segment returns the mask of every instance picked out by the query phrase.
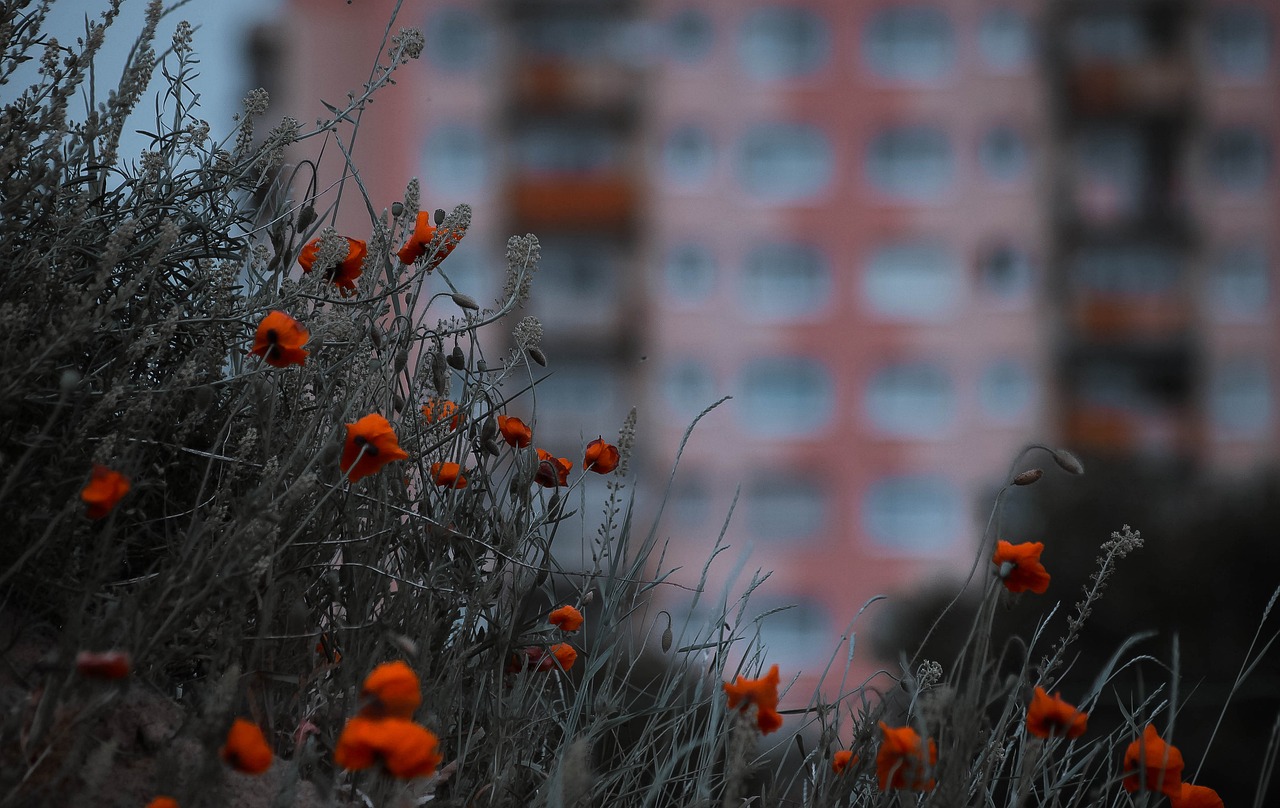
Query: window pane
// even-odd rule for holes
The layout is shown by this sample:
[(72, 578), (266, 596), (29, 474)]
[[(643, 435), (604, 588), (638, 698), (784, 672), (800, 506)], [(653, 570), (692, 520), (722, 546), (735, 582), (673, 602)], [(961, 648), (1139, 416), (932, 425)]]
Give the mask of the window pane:
[(715, 401), (714, 381), (710, 369), (703, 363), (694, 359), (678, 360), (670, 365), (663, 374), (662, 386), (667, 405), (675, 412), (683, 417), (692, 418)]
[(771, 598), (752, 598), (751, 609), (755, 616), (766, 615), (758, 623), (761, 643), (768, 649), (771, 658), (787, 659), (794, 664), (804, 664), (826, 659), (832, 647), (839, 639), (833, 628), (830, 614), (822, 604), (809, 598), (797, 596), (784, 601)]
[(1029, 160), (1027, 147), (1020, 133), (1011, 127), (999, 126), (990, 130), (983, 136), (979, 152), (980, 163), (988, 176), (998, 181), (1009, 182), (1020, 178), (1026, 170)]
[(897, 363), (881, 368), (869, 380), (865, 396), (865, 407), (870, 422), (881, 432), (902, 437), (935, 437), (945, 432), (953, 423), (955, 412), (955, 397), (952, 381), (944, 367), (933, 363), (912, 361)]
[(790, 318), (814, 312), (822, 308), (830, 297), (831, 277), (826, 259), (818, 249), (810, 245), (775, 243), (758, 247), (747, 255), (741, 285), (741, 299), (746, 310), (766, 318)]
[(929, 475), (902, 475), (883, 478), (869, 486), (862, 500), (862, 523), (868, 535), (880, 546), (906, 552), (928, 552), (947, 548), (963, 528), (964, 515), (960, 494), (950, 482), (942, 478)]
[(1073, 54), (1082, 60), (1097, 61), (1133, 62), (1145, 57), (1148, 51), (1147, 36), (1137, 10), (1130, 8), (1097, 8), (1075, 18), (1071, 23), (1068, 33), (1068, 43)]
[(1227, 435), (1256, 436), (1267, 433), (1270, 429), (1273, 403), (1270, 378), (1265, 362), (1253, 359), (1240, 359), (1227, 362), (1214, 372), (1209, 392), (1211, 416), (1215, 427)]
[(481, 66), (487, 54), (487, 32), (485, 22), (477, 13), (460, 7), (446, 7), (435, 12), (428, 21), (426, 28), (426, 44), (425, 51), (433, 66), (445, 72), (463, 72)]
[(1074, 285), (1078, 288), (1091, 292), (1122, 295), (1143, 295), (1167, 293), (1176, 288), (1182, 273), (1182, 263), (1177, 254), (1168, 248), (1156, 245), (1131, 243), (1096, 246), (1079, 251), (1072, 265)]
[(927, 81), (945, 77), (953, 66), (955, 54), (954, 34), (950, 20), (942, 10), (934, 8), (901, 6), (884, 9), (875, 13), (868, 23), (863, 35), (863, 51), (865, 60), (876, 73), (885, 78), (912, 81)]
[(922, 200), (938, 196), (950, 187), (953, 173), (953, 162), (949, 139), (942, 129), (924, 126), (907, 126), (890, 129), (876, 136), (870, 143), (867, 158), (867, 171), (872, 184), (879, 190), (887, 194), (913, 200)]
[(691, 125), (685, 125), (673, 130), (667, 137), (663, 145), (663, 161), (664, 177), (673, 185), (683, 188), (690, 188), (705, 184), (711, 179), (715, 165), (715, 148), (710, 136), (704, 129)]
[(925, 242), (909, 242), (884, 246), (871, 255), (863, 276), (863, 294), (870, 308), (876, 313), (887, 317), (914, 320), (935, 319), (953, 310), (958, 304), (961, 291), (961, 275), (958, 262), (953, 254), (941, 245)]
[(986, 12), (981, 18), (978, 36), (979, 48), (983, 59), (990, 68), (1000, 71), (1013, 71), (1025, 66), (1031, 61), (1031, 36), (1030, 27), (1025, 17), (1017, 10), (1010, 8), (997, 8)]
[(772, 437), (796, 436), (817, 431), (829, 421), (834, 407), (834, 386), (827, 368), (816, 361), (799, 357), (754, 360), (746, 366), (741, 375), (739, 387), (741, 391), (737, 409), (744, 428), (756, 435)]
[(1000, 420), (1010, 420), (1019, 419), (1029, 414), (1034, 394), (1035, 386), (1030, 373), (1022, 362), (1015, 360), (998, 360), (988, 365), (983, 371), (979, 379), (979, 396), (981, 407), (987, 416)]
[(1270, 296), (1269, 268), (1265, 251), (1261, 245), (1239, 245), (1221, 251), (1212, 259), (1208, 276), (1208, 297), (1213, 315), (1218, 319), (1229, 320), (1263, 315), (1267, 309)]
[(1021, 249), (1003, 243), (987, 250), (980, 259), (979, 270), (979, 285), (983, 291), (1000, 298), (1013, 298), (1025, 294), (1031, 287), (1031, 266), (1029, 257)]
[(690, 8), (678, 12), (671, 17), (667, 26), (669, 53), (677, 61), (689, 63), (701, 60), (710, 52), (714, 35), (712, 22), (706, 14), (698, 9)]
[(461, 124), (447, 124), (439, 127), (428, 135), (423, 154), (424, 165), (423, 174), (425, 183), (424, 194), (430, 195), (472, 193), (484, 188), (487, 182), (487, 172), (489, 161), (486, 136), (481, 129)]
[(619, 381), (617, 371), (602, 361), (567, 359), (557, 360), (554, 373), (536, 386), (534, 392), (539, 426), (557, 434), (588, 432), (590, 426), (616, 423), (619, 418)]
[(716, 271), (715, 257), (707, 247), (697, 244), (682, 244), (672, 248), (667, 255), (664, 275), (667, 291), (678, 303), (693, 304), (708, 298), (713, 288)]
[(548, 320), (572, 318), (576, 325), (605, 326), (610, 324), (616, 314), (619, 290), (617, 280), (621, 275), (621, 257), (616, 247), (606, 241), (589, 238), (549, 237), (542, 242), (537, 284), (538, 293), (532, 296), (530, 303), (536, 315)]
[(592, 173), (613, 168), (621, 158), (621, 151), (617, 136), (607, 129), (597, 126), (586, 126), (576, 123), (546, 121), (528, 126), (515, 136), (515, 158), (520, 169), (533, 173)]
[(768, 478), (755, 479), (746, 489), (743, 502), (746, 528), (750, 536), (780, 542), (813, 536), (825, 527), (827, 520), (828, 497), (820, 481), (780, 469), (772, 470)]
[(831, 180), (834, 159), (831, 145), (824, 133), (815, 126), (804, 124), (765, 124), (750, 128), (741, 140), (738, 157), (738, 176), (743, 189), (757, 199), (775, 202), (793, 202), (815, 195), (825, 189)]
[(1215, 67), (1226, 74), (1238, 77), (1257, 77), (1265, 74), (1270, 65), (1271, 53), (1271, 21), (1264, 9), (1248, 6), (1227, 6), (1216, 8), (1211, 12), (1207, 29), (1210, 53)]
[(760, 9), (750, 14), (743, 23), (739, 43), (739, 58), (746, 73), (753, 78), (763, 80), (793, 78), (811, 74), (824, 65), (830, 53), (830, 37), (825, 21), (811, 10), (797, 7)]
[(1270, 166), (1270, 155), (1268, 145), (1262, 133), (1254, 129), (1242, 127), (1222, 130), (1214, 134), (1209, 145), (1210, 172), (1217, 185), (1225, 190), (1240, 192), (1250, 192), (1262, 189), (1267, 183)]

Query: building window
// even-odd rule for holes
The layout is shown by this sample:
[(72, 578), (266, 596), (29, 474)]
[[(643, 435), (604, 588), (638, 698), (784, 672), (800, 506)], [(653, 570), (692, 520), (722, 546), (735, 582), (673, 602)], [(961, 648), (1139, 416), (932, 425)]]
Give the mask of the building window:
[(1209, 407), (1213, 424), (1223, 436), (1256, 437), (1270, 432), (1273, 404), (1270, 376), (1265, 362), (1257, 359), (1239, 359), (1226, 362), (1213, 373), (1209, 391)]
[(423, 158), (424, 166), (423, 170), (424, 184), (434, 194), (447, 194), (451, 195), (475, 193), (486, 187), (488, 178), (489, 158), (489, 149), (486, 136), (480, 128), (462, 124), (449, 124), (438, 127), (426, 137)]
[(621, 150), (617, 135), (603, 127), (584, 125), (580, 123), (544, 121), (530, 125), (516, 135), (514, 147), (517, 166), (523, 171), (534, 174), (592, 173), (610, 170), (621, 161)]
[(1024, 363), (1011, 359), (993, 361), (982, 372), (978, 381), (979, 401), (984, 415), (993, 420), (1008, 422), (1015, 422), (1024, 419), (1030, 412), (1035, 392), (1035, 384)]
[(955, 397), (952, 381), (945, 368), (935, 363), (924, 361), (899, 362), (882, 368), (870, 378), (865, 394), (865, 408), (871, 424), (879, 431), (894, 436), (914, 438), (939, 437), (953, 424), (955, 413)]
[(752, 79), (765, 80), (796, 78), (814, 73), (828, 61), (831, 47), (829, 30), (823, 18), (811, 10), (800, 7), (772, 7), (757, 10), (749, 14), (742, 25), (739, 42), (739, 57), (744, 70)]
[(883, 548), (906, 553), (928, 553), (947, 549), (964, 527), (964, 512), (961, 498), (955, 486), (944, 478), (922, 474), (893, 476), (880, 479), (869, 486), (862, 499), (862, 523), (866, 532), (877, 545)]
[(1209, 301), (1212, 315), (1217, 319), (1223, 321), (1250, 319), (1262, 316), (1267, 311), (1270, 295), (1270, 271), (1265, 250), (1258, 243), (1231, 247), (1220, 251), (1211, 259), (1207, 280)]
[(1250, 6), (1219, 6), (1210, 12), (1207, 28), (1209, 51), (1214, 66), (1224, 74), (1238, 78), (1255, 78), (1264, 75), (1270, 67), (1271, 53), (1271, 20), (1262, 8)]
[(983, 292), (997, 298), (1008, 300), (1023, 297), (1031, 290), (1032, 271), (1030, 259), (1025, 251), (1008, 244), (997, 244), (984, 251), (979, 258), (978, 275), (978, 285)]
[(932, 81), (946, 77), (952, 69), (955, 59), (955, 41), (952, 24), (946, 13), (939, 8), (923, 6), (897, 6), (880, 10), (872, 16), (864, 30), (862, 46), (865, 61), (877, 75), (887, 79), (920, 82)]
[(1254, 192), (1266, 187), (1270, 165), (1269, 145), (1262, 133), (1252, 128), (1236, 127), (1219, 131), (1212, 136), (1209, 145), (1209, 160), (1211, 176), (1220, 189), (1235, 192)]
[(757, 623), (761, 644), (768, 649), (771, 658), (785, 659), (796, 665), (812, 664), (827, 659), (830, 649), (839, 638), (834, 632), (828, 610), (821, 603), (806, 597), (798, 596), (786, 600), (753, 597), (751, 604)]
[(1182, 263), (1177, 254), (1170, 249), (1157, 245), (1137, 243), (1123, 243), (1096, 246), (1080, 250), (1072, 264), (1074, 286), (1085, 291), (1106, 295), (1159, 295), (1172, 291), (1179, 282), (1182, 274)]
[(613, 59), (619, 43), (621, 18), (610, 9), (597, 8), (593, 10), (574, 7), (557, 9), (544, 9), (535, 14), (524, 15), (516, 22), (516, 33), (513, 39), (525, 52), (538, 56), (581, 62), (592, 62)]
[(1112, 6), (1093, 9), (1076, 17), (1071, 22), (1067, 35), (1068, 46), (1074, 58), (1088, 62), (1112, 62), (1129, 63), (1146, 58), (1148, 51), (1148, 42), (1142, 19), (1135, 8)]
[(1077, 204), (1088, 218), (1095, 220), (1107, 220), (1136, 211), (1145, 182), (1146, 170), (1146, 154), (1141, 136), (1134, 127), (1101, 125), (1090, 127), (1082, 131), (1075, 143), (1076, 181)]
[(542, 242), (537, 281), (539, 293), (532, 298), (532, 303), (539, 316), (550, 318), (554, 312), (573, 311), (576, 325), (605, 326), (613, 320), (618, 302), (618, 278), (622, 276), (620, 254), (609, 242), (590, 238), (559, 238), (551, 237)]
[(750, 313), (768, 319), (787, 319), (813, 313), (823, 308), (829, 299), (831, 291), (831, 274), (826, 258), (817, 248), (810, 245), (791, 243), (773, 243), (757, 247), (746, 256), (740, 289), (743, 306)]
[(984, 134), (979, 147), (979, 161), (986, 175), (995, 181), (1007, 183), (1020, 179), (1025, 172), (1029, 161), (1027, 146), (1020, 133), (1014, 128), (1007, 126), (998, 126), (989, 130)]
[(607, 363), (589, 359), (561, 358), (556, 362), (555, 371), (537, 384), (533, 391), (538, 425), (554, 435), (581, 434), (588, 424), (602, 424), (615, 423), (619, 417), (620, 381), (617, 371)]
[(668, 52), (674, 60), (685, 63), (693, 63), (703, 60), (709, 53), (713, 43), (714, 33), (712, 21), (705, 12), (694, 8), (686, 8), (674, 14), (667, 22)]
[(828, 186), (833, 175), (834, 159), (832, 147), (825, 134), (813, 124), (759, 124), (749, 129), (741, 140), (738, 157), (738, 176), (743, 189), (755, 199), (778, 203), (799, 201), (818, 194)]
[(872, 139), (867, 156), (867, 173), (874, 187), (885, 194), (909, 200), (925, 200), (939, 196), (949, 188), (953, 175), (953, 158), (949, 138), (943, 130), (928, 126), (904, 126), (886, 130)]
[(664, 177), (673, 185), (679, 188), (692, 188), (706, 184), (712, 177), (715, 165), (715, 149), (710, 135), (699, 126), (685, 125), (674, 129), (665, 139), (662, 150)]
[(928, 242), (908, 242), (883, 246), (870, 256), (863, 274), (862, 290), (866, 303), (872, 311), (884, 317), (908, 320), (932, 320), (945, 316), (957, 306), (962, 291), (959, 264), (952, 252), (939, 244)]
[(664, 512), (677, 526), (696, 526), (706, 521), (710, 515), (712, 494), (707, 474), (696, 471), (687, 471), (682, 465), (665, 503)]
[(702, 362), (692, 359), (685, 359), (674, 363), (667, 368), (663, 375), (662, 386), (666, 403), (674, 412), (683, 417), (691, 418), (715, 402), (714, 391), (714, 382), (710, 369)]
[(482, 17), (473, 11), (460, 7), (446, 7), (438, 10), (428, 19), (425, 32), (426, 39), (425, 52), (432, 65), (441, 71), (455, 73), (473, 70), (484, 63), (487, 55), (487, 27)]
[(770, 469), (768, 476), (755, 479), (747, 487), (743, 502), (746, 531), (753, 537), (782, 543), (791, 540), (809, 538), (819, 533), (827, 526), (829, 498), (820, 480), (806, 475), (782, 469)]
[(797, 356), (753, 360), (742, 370), (739, 384), (740, 392), (737, 409), (744, 430), (755, 436), (772, 437), (800, 436), (818, 431), (829, 422), (834, 408), (834, 383), (828, 370), (822, 363)]
[(674, 247), (667, 253), (664, 275), (667, 292), (675, 302), (686, 304), (696, 304), (710, 296), (714, 285), (716, 270), (715, 258), (710, 249), (701, 244), (685, 243)]
[(1031, 62), (1031, 35), (1030, 26), (1025, 16), (1016, 9), (1003, 7), (989, 10), (983, 14), (979, 24), (978, 39), (979, 50), (983, 60), (988, 67), (997, 72), (1013, 72), (1025, 67)]

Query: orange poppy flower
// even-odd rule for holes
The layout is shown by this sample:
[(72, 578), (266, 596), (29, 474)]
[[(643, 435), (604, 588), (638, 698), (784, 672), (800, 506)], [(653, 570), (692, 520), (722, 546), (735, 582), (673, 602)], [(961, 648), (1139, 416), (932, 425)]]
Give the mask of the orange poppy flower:
[(1018, 593), (1029, 590), (1037, 594), (1043, 594), (1049, 586), (1050, 576), (1039, 560), (1044, 547), (1042, 542), (1012, 544), (1001, 539), (992, 560), (996, 567), (1004, 585), (1011, 593)]
[(557, 458), (542, 449), (537, 449), (537, 453), (540, 462), (534, 478), (535, 482), (544, 487), (554, 487), (568, 485), (568, 474), (574, 464), (566, 458)]
[(305, 329), (292, 317), (282, 311), (271, 311), (261, 322), (257, 329), (253, 346), (250, 353), (259, 356), (268, 364), (275, 367), (286, 367), (292, 364), (303, 365), (309, 352), (301, 348), (309, 340), (309, 332)]
[[(404, 264), (411, 264), (426, 254), (437, 234), (438, 229), (433, 222), (433, 213), (426, 211), (419, 211), (415, 224), (415, 228), (408, 240), (398, 253), (399, 260)], [(440, 236), (438, 248), (430, 261), (425, 267), (428, 272), (432, 271), (451, 253), (463, 236), (462, 232), (444, 231)]]
[(1077, 738), (1087, 730), (1087, 714), (1061, 699), (1060, 692), (1051, 697), (1042, 687), (1037, 686), (1027, 714), (1027, 729), (1031, 735), (1041, 738), (1048, 738), (1054, 736), (1064, 736), (1068, 738)]
[(567, 643), (558, 643), (550, 647), (550, 659), (546, 659), (546, 669), (550, 669), (552, 659), (563, 670), (568, 671), (575, 663), (578, 655), (576, 650)]
[(520, 418), (501, 415), (497, 417), (499, 429), (505, 441), (514, 448), (525, 448), (531, 443), (531, 428), (524, 423)]
[(850, 750), (838, 750), (833, 756), (831, 765), (834, 773), (840, 776), (849, 767), (858, 763), (858, 757)]
[(1224, 802), (1214, 789), (1202, 786), (1198, 786), (1183, 782), (1180, 787), (1178, 794), (1170, 796), (1170, 808), (1224, 808)]
[(366, 701), (359, 714), (365, 717), (388, 717), (411, 718), (421, 702), (421, 686), (418, 676), (405, 662), (398, 660), (377, 665), (365, 679), (360, 693)]
[(274, 755), (260, 728), (254, 723), (242, 718), (236, 718), (228, 732), (225, 743), (220, 752), (221, 758), (238, 771), (250, 774), (261, 774), (271, 767)]
[(132, 668), (130, 655), (123, 651), (110, 650), (102, 652), (81, 651), (76, 655), (75, 665), (77, 673), (84, 678), (115, 680), (127, 677), (130, 673)]
[(95, 465), (88, 483), (83, 488), (79, 497), (87, 504), (86, 516), (91, 519), (101, 519), (107, 516), (130, 489), (130, 481), (121, 473), (100, 465)]
[(602, 437), (590, 442), (586, 447), (583, 466), (584, 470), (590, 470), (602, 474), (606, 474), (614, 470), (619, 464), (620, 457), (619, 450), (614, 446), (605, 442)]
[(147, 804), (146, 808), (179, 808), (179, 804), (174, 798), (166, 796), (158, 796), (153, 799)]
[(925, 742), (913, 728), (908, 726), (892, 728), (882, 721), (880, 725), (883, 737), (876, 761), (880, 790), (899, 789), (931, 791), (937, 783), (929, 774), (929, 770), (937, 763), (937, 749), (935, 741), (930, 738)]
[(409, 455), (399, 447), (397, 438), (388, 421), (380, 414), (370, 414), (346, 426), (347, 434), (340, 462), (342, 470), (347, 474), (350, 481), (354, 482), (377, 471), (390, 462), (407, 459)]
[(579, 610), (569, 605), (564, 605), (552, 611), (549, 615), (549, 623), (567, 632), (575, 632), (579, 630), (584, 620), (583, 616)]
[(422, 405), (421, 410), (426, 420), (430, 424), (440, 423), (447, 420), (449, 424), (449, 430), (456, 430), (463, 421), (464, 417), (457, 404), (450, 400), (432, 398)]
[(1181, 794), (1181, 775), (1184, 763), (1181, 753), (1175, 746), (1166, 743), (1159, 735), (1152, 724), (1147, 724), (1142, 737), (1133, 741), (1127, 748), (1123, 760), (1123, 787), (1131, 793), (1143, 788), (1147, 790), (1161, 792), (1171, 797)]
[(435, 462), (430, 468), (432, 480), (437, 486), (461, 489), (466, 487), (468, 483), (465, 476), (461, 474), (461, 468), (458, 463), (450, 462)]
[(521, 648), (512, 653), (504, 670), (508, 673), (518, 673), (524, 671), (546, 672), (558, 668), (567, 671), (576, 663), (577, 653), (573, 647), (565, 643), (558, 643), (547, 649), (536, 646)]
[(783, 723), (782, 716), (777, 712), (778, 698), (777, 688), (780, 682), (779, 666), (775, 663), (765, 676), (755, 679), (748, 679), (740, 675), (731, 683), (724, 683), (723, 688), (728, 696), (728, 708), (745, 710), (751, 705), (755, 705), (757, 712), (756, 717), (758, 726), (762, 734), (768, 734), (780, 728)]
[[(348, 243), (348, 251), (345, 257), (334, 267), (327, 272), (326, 279), (345, 292), (354, 292), (356, 288), (355, 280), (362, 274), (363, 264), (367, 254), (367, 243), (361, 240), (345, 237)], [(320, 238), (316, 238), (304, 246), (299, 255), (298, 262), (305, 273), (311, 272), (319, 250)]]
[(436, 735), (424, 727), (408, 719), (395, 717), (375, 718), (357, 716), (348, 720), (337, 742), (334, 752), (334, 762), (343, 769), (362, 770), (381, 762), (388, 773), (397, 778), (412, 778), (432, 775), (443, 759), (438, 750), (439, 741)]

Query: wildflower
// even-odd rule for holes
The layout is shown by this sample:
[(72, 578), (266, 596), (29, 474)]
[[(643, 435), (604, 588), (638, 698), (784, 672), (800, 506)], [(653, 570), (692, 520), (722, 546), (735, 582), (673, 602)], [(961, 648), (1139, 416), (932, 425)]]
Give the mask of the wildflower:
[[(437, 235), (438, 229), (433, 223), (431, 213), (427, 211), (420, 211), (417, 216), (414, 230), (406, 243), (398, 252), (399, 260), (404, 264), (412, 264), (424, 255)], [(434, 269), (450, 254), (462, 237), (462, 232), (446, 230), (440, 236), (438, 249), (426, 267), (428, 272)]]
[(550, 649), (550, 654), (555, 663), (563, 670), (567, 671), (573, 666), (577, 658), (577, 652), (573, 647), (566, 643), (559, 643), (554, 645)]
[[(348, 250), (342, 259), (326, 273), (326, 279), (345, 292), (354, 292), (356, 288), (355, 281), (362, 273), (364, 260), (367, 254), (367, 245), (364, 241), (344, 236), (348, 244)], [(311, 272), (320, 250), (321, 238), (316, 238), (304, 246), (297, 259), (304, 272)]]
[(1054, 736), (1064, 736), (1068, 738), (1077, 738), (1086, 731), (1087, 721), (1087, 714), (1062, 700), (1059, 693), (1051, 697), (1042, 687), (1037, 686), (1027, 714), (1027, 729), (1031, 735), (1041, 738), (1048, 738)]
[(572, 462), (565, 458), (557, 458), (542, 449), (537, 449), (537, 454), (540, 462), (534, 480), (537, 484), (551, 488), (567, 485), (569, 472), (572, 468)]
[(558, 643), (546, 649), (536, 646), (527, 647), (516, 650), (509, 658), (505, 671), (509, 673), (516, 673), (527, 670), (539, 672), (551, 671), (557, 667), (566, 671), (572, 668), (577, 658), (577, 652), (573, 647), (565, 643)]
[(1170, 796), (1170, 808), (1224, 808), (1224, 802), (1214, 789), (1202, 786), (1198, 786), (1183, 782), (1177, 794)]
[(891, 729), (883, 720), (880, 724), (883, 737), (876, 761), (878, 779), (881, 790), (900, 789), (932, 791), (937, 782), (928, 775), (928, 769), (937, 764), (937, 750), (935, 741), (930, 738), (925, 742), (913, 728), (906, 726)]
[(273, 754), (260, 728), (254, 723), (242, 718), (236, 718), (228, 732), (225, 743), (220, 752), (221, 758), (238, 771), (250, 774), (262, 774), (272, 765)]
[(777, 712), (778, 696), (777, 690), (780, 679), (778, 664), (774, 664), (765, 676), (755, 679), (748, 679), (740, 675), (731, 683), (724, 683), (723, 687), (728, 696), (728, 705), (730, 709), (736, 708), (745, 710), (749, 705), (755, 705), (757, 711), (756, 718), (758, 726), (762, 734), (768, 734), (780, 728), (783, 722), (782, 716)]
[(292, 317), (282, 311), (271, 311), (260, 323), (257, 329), (251, 353), (260, 357), (269, 365), (282, 368), (292, 364), (303, 365), (308, 354), (302, 347), (309, 340), (309, 332), (305, 329)]
[(421, 410), (426, 420), (430, 424), (442, 423), (448, 420), (450, 431), (457, 429), (462, 422), (464, 417), (457, 404), (451, 400), (432, 398), (422, 405)]
[(87, 505), (86, 516), (91, 519), (103, 519), (130, 490), (130, 481), (121, 473), (100, 465), (95, 465), (90, 480), (81, 491), (80, 497)]
[(397, 660), (376, 666), (365, 679), (360, 694), (367, 700), (359, 714), (367, 718), (390, 717), (411, 718), (421, 702), (421, 688), (418, 676), (405, 662)]
[(549, 616), (549, 622), (566, 632), (575, 632), (579, 630), (584, 619), (580, 611), (571, 605), (564, 605), (552, 611)]
[(436, 486), (461, 489), (466, 487), (468, 483), (465, 476), (461, 474), (461, 468), (458, 463), (450, 462), (435, 462), (430, 468), (431, 477)]
[(77, 673), (84, 678), (115, 680), (127, 677), (130, 673), (132, 668), (130, 655), (123, 651), (110, 650), (102, 652), (81, 651), (76, 655), (75, 665)]
[(586, 448), (583, 466), (584, 470), (591, 470), (603, 475), (612, 471), (618, 466), (620, 458), (619, 450), (614, 446), (605, 442), (602, 437), (590, 442)]
[(157, 796), (148, 803), (146, 808), (179, 808), (179, 804), (174, 798), (166, 796)]
[(434, 772), (443, 759), (438, 750), (439, 741), (436, 735), (424, 727), (406, 718), (392, 717), (379, 719), (362, 716), (350, 718), (338, 739), (334, 752), (334, 762), (340, 767), (351, 770), (368, 769), (380, 761), (388, 773), (397, 778), (408, 778), (428, 776)]
[(408, 454), (399, 447), (397, 438), (388, 421), (380, 414), (370, 414), (351, 424), (346, 424), (347, 433), (340, 462), (342, 468), (352, 483), (373, 473), (388, 463), (408, 458)]
[(1142, 737), (1133, 741), (1125, 751), (1123, 762), (1123, 787), (1131, 793), (1143, 788), (1152, 791), (1159, 791), (1171, 797), (1181, 794), (1181, 775), (1184, 763), (1180, 751), (1174, 746), (1166, 743), (1159, 735), (1152, 724), (1147, 724)]
[(837, 750), (833, 756), (831, 764), (833, 772), (838, 775), (843, 774), (846, 769), (858, 762), (858, 756), (854, 755), (851, 750)]
[(1012, 544), (1000, 539), (993, 560), (1005, 587), (1012, 593), (1018, 593), (1029, 590), (1037, 594), (1043, 594), (1047, 589), (1051, 578), (1039, 560), (1044, 547), (1042, 542)]
[(520, 418), (501, 415), (497, 418), (499, 430), (505, 441), (514, 448), (525, 448), (531, 443), (531, 428), (524, 423)]

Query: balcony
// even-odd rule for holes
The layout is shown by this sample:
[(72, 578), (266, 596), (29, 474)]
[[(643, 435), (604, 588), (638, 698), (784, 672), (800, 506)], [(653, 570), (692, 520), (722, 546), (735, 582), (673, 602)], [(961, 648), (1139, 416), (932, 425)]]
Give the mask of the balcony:
[(1068, 96), (1072, 109), (1077, 115), (1092, 117), (1148, 117), (1177, 118), (1189, 113), (1194, 99), (1194, 72), (1189, 60), (1176, 54), (1132, 63), (1104, 62), (1074, 65), (1068, 68), (1066, 79)]
[(590, 230), (627, 233), (635, 226), (639, 212), (639, 191), (634, 181), (619, 172), (584, 174), (537, 175), (512, 178), (508, 186), (510, 208), (516, 227), (521, 229), (561, 231)]
[(510, 113), (517, 118), (539, 117), (583, 111), (605, 119), (625, 124), (634, 120), (641, 101), (641, 83), (635, 71), (616, 64), (606, 63), (577, 64), (562, 60), (539, 57), (529, 59), (511, 72), (514, 77), (510, 100)]
[(1105, 339), (1125, 339), (1144, 338), (1163, 339), (1187, 332), (1192, 328), (1192, 306), (1183, 297), (1163, 295), (1152, 296), (1092, 296), (1074, 301), (1070, 311), (1071, 324), (1077, 333), (1090, 338)]

